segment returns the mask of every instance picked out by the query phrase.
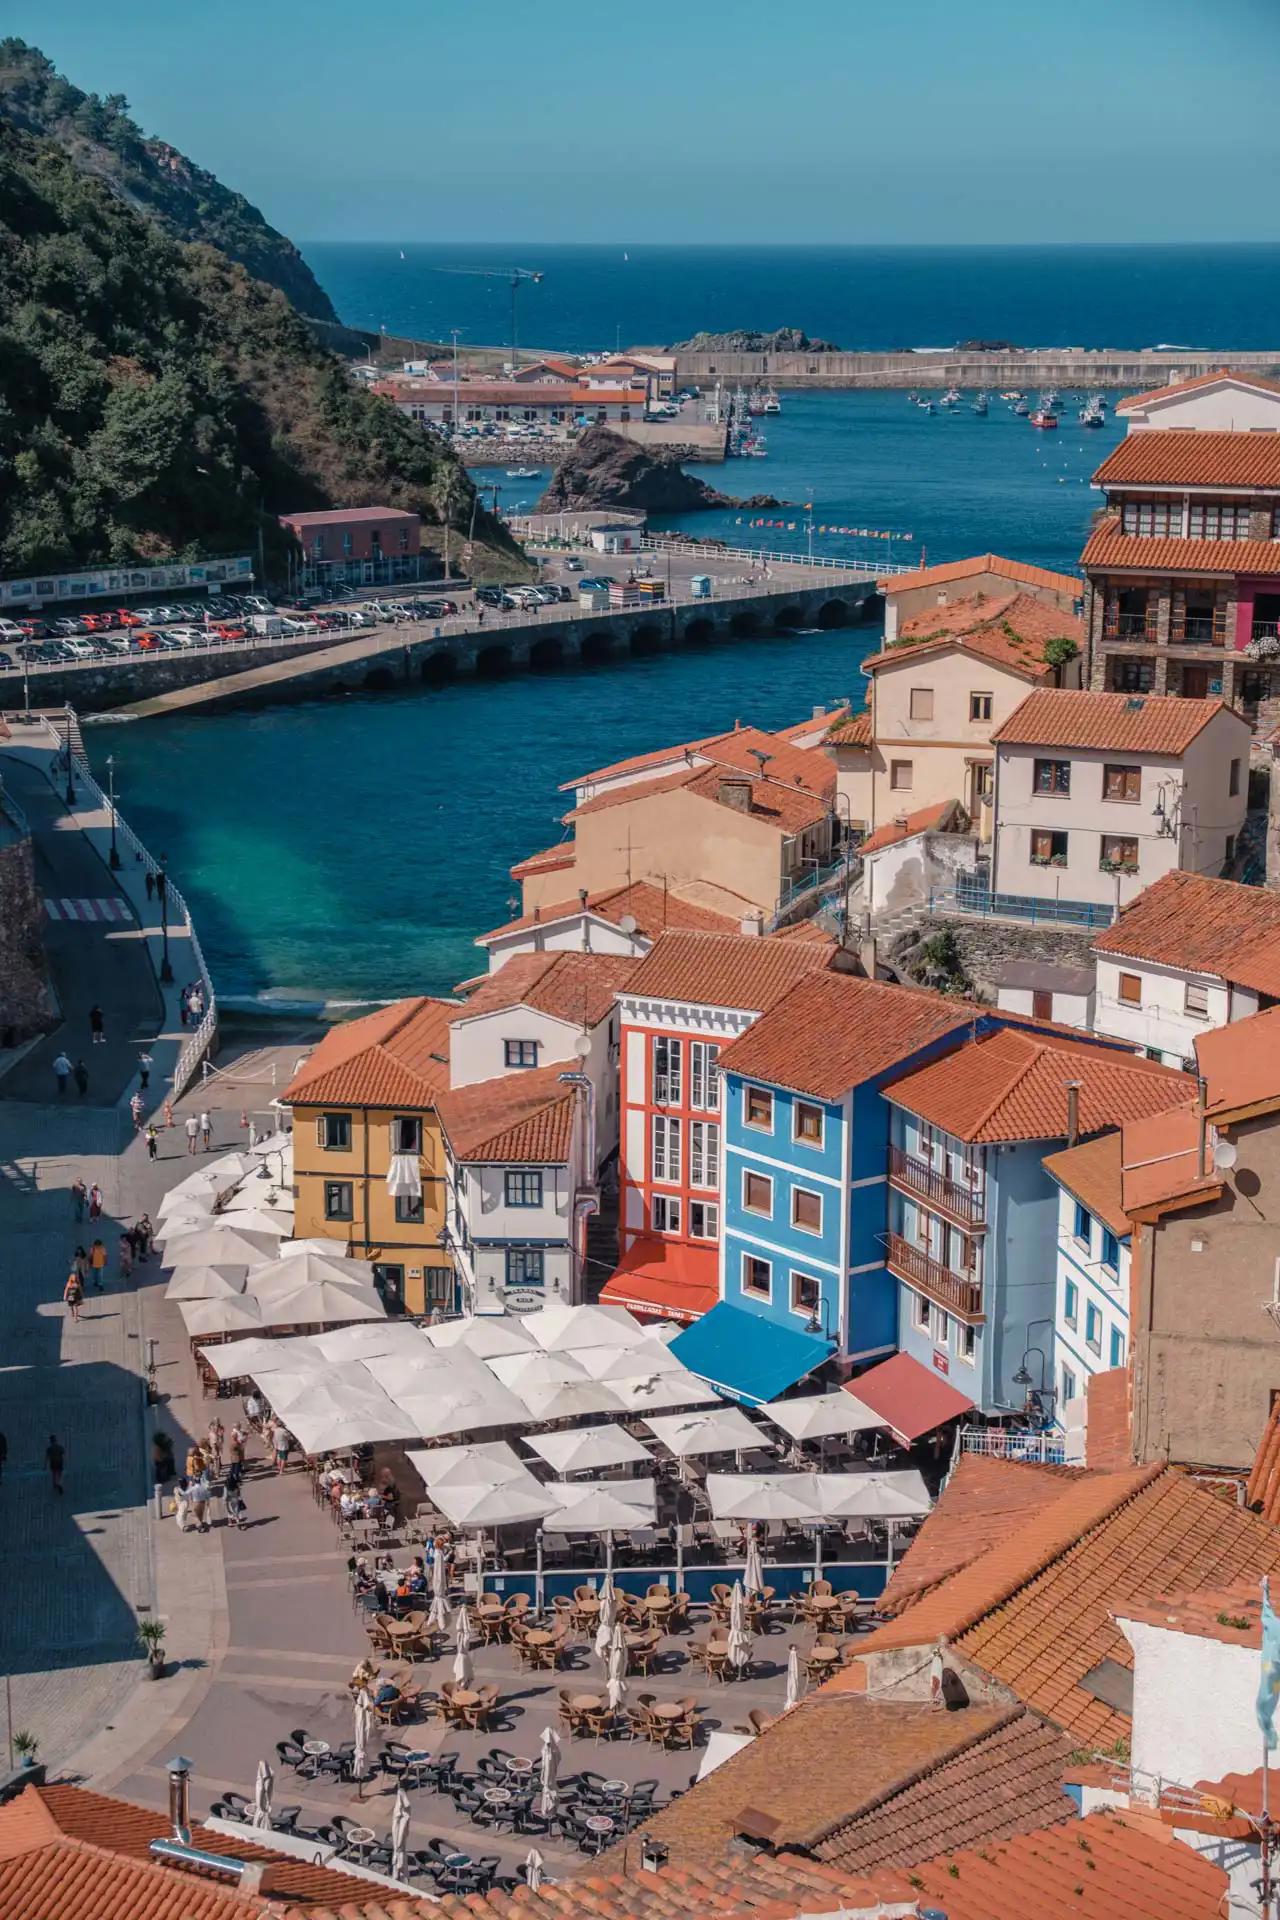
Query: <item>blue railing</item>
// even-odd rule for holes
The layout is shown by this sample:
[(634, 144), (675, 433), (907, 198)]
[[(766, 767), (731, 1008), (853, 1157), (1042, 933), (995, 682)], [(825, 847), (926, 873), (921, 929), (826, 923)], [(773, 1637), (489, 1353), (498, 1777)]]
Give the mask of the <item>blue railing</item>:
[[(694, 1606), (709, 1603), (713, 1584), (732, 1584), (743, 1577), (743, 1562), (714, 1565), (690, 1563), (679, 1571), (672, 1565), (649, 1567), (614, 1567), (612, 1576), (615, 1588), (638, 1598), (656, 1583), (663, 1582), (688, 1593)], [(505, 1597), (524, 1592), (534, 1605), (549, 1605), (555, 1597), (571, 1598), (576, 1588), (586, 1585), (598, 1589), (605, 1577), (602, 1568), (582, 1570), (546, 1569), (541, 1576), (541, 1602), (539, 1598), (539, 1576), (533, 1568), (499, 1571), (485, 1569), (481, 1578), (483, 1590)], [(838, 1592), (853, 1592), (866, 1599), (876, 1599), (884, 1590), (894, 1565), (886, 1560), (823, 1561), (816, 1572)], [(779, 1599), (791, 1598), (807, 1589), (815, 1575), (815, 1563), (811, 1562), (791, 1564), (766, 1563), (762, 1569), (765, 1580)]]
[(931, 890), (928, 905), (930, 915), (956, 913), (1023, 921), (1033, 924), (1068, 925), (1091, 929), (1104, 929), (1114, 921), (1114, 909), (1110, 906), (1093, 903), (998, 893), (962, 880), (953, 889)]

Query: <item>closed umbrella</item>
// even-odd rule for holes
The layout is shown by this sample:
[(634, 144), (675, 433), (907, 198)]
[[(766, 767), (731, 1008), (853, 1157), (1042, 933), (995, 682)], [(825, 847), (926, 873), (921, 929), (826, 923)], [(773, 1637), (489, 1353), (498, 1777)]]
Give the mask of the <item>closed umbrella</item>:
[(729, 1626), (731, 1638), (735, 1628), (740, 1632), (745, 1631), (747, 1622), (745, 1592), (741, 1581), (735, 1580), (731, 1593)]
[(527, 1854), (525, 1862), (525, 1883), (530, 1890), (536, 1892), (542, 1884), (544, 1865), (541, 1855), (535, 1847)]
[(270, 1829), (273, 1780), (273, 1772), (265, 1760), (260, 1760), (256, 1775), (252, 1821), (254, 1828)]
[(437, 1550), (433, 1553), (431, 1569), (432, 1602), (427, 1623), (434, 1629), (441, 1632), (447, 1631), (449, 1623), (447, 1558), (443, 1551)]
[(557, 1800), (557, 1783), (561, 1742), (558, 1734), (553, 1727), (548, 1726), (543, 1729), (541, 1737), (540, 1786), (537, 1809), (541, 1818), (549, 1820), (555, 1811)]
[(602, 1662), (607, 1659), (617, 1614), (615, 1589), (612, 1576), (608, 1574), (601, 1589), (597, 1633), (594, 1645), (595, 1654)]
[(759, 1542), (755, 1528), (752, 1528), (749, 1533), (743, 1579), (743, 1585), (748, 1592), (763, 1592), (764, 1584)]
[(457, 1688), (466, 1689), (472, 1684), (473, 1672), (469, 1650), (471, 1642), (471, 1635), (469, 1621), (465, 1606), (460, 1606), (455, 1621), (455, 1656), (453, 1666), (453, 1678)]
[(731, 1666), (740, 1670), (746, 1667), (751, 1659), (752, 1645), (751, 1638), (744, 1624), (734, 1624), (731, 1618), (728, 1639), (728, 1661)]
[(615, 1628), (610, 1646), (608, 1670), (607, 1700), (610, 1710), (615, 1712), (620, 1709), (627, 1692), (626, 1678), (627, 1666), (627, 1652), (620, 1622)]
[(356, 1694), (354, 1713), (354, 1748), (352, 1760), (352, 1773), (358, 1779), (362, 1779), (366, 1771), (368, 1746), (373, 1724), (373, 1709), (371, 1699), (367, 1689), (362, 1687)]
[(798, 1648), (793, 1644), (788, 1659), (786, 1689), (784, 1704), (784, 1711), (789, 1710), (799, 1703), (804, 1690)]
[(408, 1843), (410, 1819), (410, 1805), (404, 1788), (401, 1784), (397, 1789), (391, 1824), (391, 1846), (392, 1850), (391, 1875), (395, 1880), (407, 1880)]

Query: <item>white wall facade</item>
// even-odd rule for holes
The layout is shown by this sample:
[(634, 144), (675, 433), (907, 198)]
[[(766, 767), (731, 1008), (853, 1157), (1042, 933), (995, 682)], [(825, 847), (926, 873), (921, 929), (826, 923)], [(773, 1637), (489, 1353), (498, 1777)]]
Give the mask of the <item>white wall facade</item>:
[[(1139, 1045), (1167, 1065), (1179, 1067), (1193, 1058), (1196, 1036), (1258, 1012), (1258, 994), (1232, 986), (1218, 976), (1176, 969), (1146, 960), (1132, 960), (1111, 952), (1096, 952), (1097, 966), (1094, 1023), (1097, 1032)], [(1140, 984), (1140, 1001), (1123, 997), (1122, 975), (1126, 983), (1136, 976)]]
[(1154, 430), (1247, 431), (1280, 429), (1280, 394), (1224, 379), (1215, 385), (1200, 387), (1191, 392), (1163, 399), (1153, 397), (1149, 403), (1137, 402), (1122, 414), (1129, 431)]
[[(1131, 1245), (1127, 1237), (1114, 1236), (1114, 1248), (1101, 1221), (1084, 1210), (1085, 1217), (1077, 1222), (1078, 1202), (1066, 1188), (1059, 1189), (1053, 1371), (1059, 1420), (1066, 1403), (1084, 1394), (1086, 1381), (1095, 1374), (1127, 1363), (1129, 1354)], [(1079, 1231), (1087, 1218), (1087, 1235)], [(1114, 1251), (1114, 1265), (1106, 1257)]]
[[(1090, 1030), (1094, 1024), (1095, 995), (1070, 993), (1055, 990), (1051, 992), (1051, 1018), (1054, 1022)], [(1033, 989), (1001, 986), (997, 990), (997, 1005), (1000, 1010), (1032, 1017), (1035, 1013)]]
[(653, 942), (638, 931), (629, 934), (606, 919), (589, 911), (576, 910), (562, 918), (520, 928), (485, 943), (490, 973), (495, 973), (515, 954), (533, 952), (572, 951), (638, 958), (648, 951)]
[[(560, 1164), (461, 1164), (450, 1148), (446, 1154), (447, 1230), (469, 1310), (478, 1313), (526, 1312), (543, 1304), (578, 1303), (583, 1294), (574, 1211), (575, 1195), (593, 1179), (586, 1165), (584, 1103), (578, 1101), (568, 1162)], [(542, 1196), (536, 1205), (511, 1205), (507, 1174), (539, 1176)], [(513, 1268), (512, 1256), (539, 1255), (542, 1268), (540, 1282)]]
[(589, 1049), (584, 1059), (577, 1051), (583, 1030), (577, 1025), (523, 1005), (468, 1016), (464, 1014), (451, 1025), (450, 1070), (452, 1087), (456, 1089), (524, 1070), (506, 1066), (506, 1041), (533, 1041), (537, 1047), (537, 1067), (563, 1062), (566, 1070), (585, 1070), (595, 1087), (597, 1163), (612, 1152), (617, 1143), (618, 1111), (617, 1080), (618, 1012), (614, 1009), (589, 1032)]
[(1131, 1754), (1133, 1772), (1191, 1786), (1202, 1780), (1218, 1780), (1230, 1772), (1251, 1773), (1260, 1763), (1261, 1737), (1255, 1716), (1260, 1657), (1257, 1649), (1129, 1620), (1118, 1610), (1115, 1619), (1135, 1653)]

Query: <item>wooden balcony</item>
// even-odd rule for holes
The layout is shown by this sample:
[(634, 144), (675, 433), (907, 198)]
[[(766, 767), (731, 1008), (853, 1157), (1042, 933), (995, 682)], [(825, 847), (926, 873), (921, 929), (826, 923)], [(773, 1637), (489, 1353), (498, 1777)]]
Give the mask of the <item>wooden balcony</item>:
[(956, 1183), (922, 1160), (911, 1155), (897, 1145), (890, 1145), (889, 1178), (892, 1185), (971, 1231), (985, 1230), (984, 1193), (981, 1184), (972, 1187)]
[(955, 1273), (900, 1236), (892, 1233), (887, 1236), (886, 1261), (890, 1271), (954, 1315), (967, 1323), (978, 1324), (984, 1321), (981, 1284)]

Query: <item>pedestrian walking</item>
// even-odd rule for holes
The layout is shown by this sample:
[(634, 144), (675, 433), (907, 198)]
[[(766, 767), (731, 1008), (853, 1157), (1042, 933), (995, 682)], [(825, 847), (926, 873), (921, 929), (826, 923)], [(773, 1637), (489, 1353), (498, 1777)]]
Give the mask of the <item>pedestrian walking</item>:
[(149, 1159), (153, 1161), (158, 1158), (158, 1134), (154, 1125), (148, 1125), (145, 1131), (145, 1136)]
[(55, 1434), (51, 1433), (46, 1450), (46, 1463), (50, 1472), (53, 1491), (59, 1495), (63, 1494), (63, 1475), (65, 1463), (65, 1451)]
[(229, 1523), (238, 1530), (243, 1530), (247, 1516), (247, 1509), (242, 1490), (243, 1478), (243, 1467), (233, 1463), (226, 1476), (225, 1487), (225, 1504)]
[(83, 1059), (79, 1059), (74, 1067), (73, 1074), (80, 1097), (83, 1099), (87, 1093), (89, 1081), (88, 1071)]
[(96, 1182), (89, 1188), (89, 1220), (96, 1220), (100, 1218), (103, 1210), (103, 1195), (99, 1186)]
[(191, 987), (189, 999), (189, 1006), (192, 1019), (197, 1022), (202, 1018), (204, 1010), (204, 996), (202, 986), (197, 982)]
[(199, 1119), (201, 1143), (203, 1149), (206, 1153), (212, 1149), (212, 1123), (210, 1114), (206, 1111), (201, 1111)]
[(179, 1008), (181, 1025), (185, 1028), (188, 1022), (190, 1007), (190, 989), (184, 985), (180, 993)]
[(231, 1470), (243, 1469), (245, 1453), (246, 1436), (238, 1421), (233, 1426), (228, 1437), (227, 1447)]
[(289, 1433), (282, 1422), (277, 1421), (272, 1434), (272, 1446), (277, 1474), (282, 1474), (286, 1467), (291, 1445)]
[(154, 880), (155, 890), (157, 899), (162, 903), (166, 900), (167, 888), (167, 872), (161, 868), (155, 871)]
[(135, 1092), (132, 1096), (130, 1102), (130, 1109), (134, 1127), (136, 1132), (141, 1129), (143, 1114), (143, 1103), (139, 1092)]
[(103, 1010), (96, 1003), (90, 1008), (89, 1019), (91, 1034), (92, 1045), (105, 1044), (106, 1040)]
[(120, 1270), (123, 1279), (127, 1279), (131, 1277), (133, 1270), (133, 1243), (130, 1235), (127, 1231), (121, 1233), (118, 1243), (118, 1255)]
[(195, 1155), (200, 1131), (200, 1122), (196, 1115), (188, 1115), (185, 1125), (185, 1129), (187, 1141), (187, 1151), (189, 1155)]
[(194, 1481), (203, 1470), (206, 1463), (204, 1453), (200, 1443), (193, 1440), (188, 1450), (185, 1463), (185, 1470), (188, 1478)]
[(155, 877), (153, 871), (148, 867), (145, 873), (145, 882), (146, 896), (148, 901), (153, 899), (155, 891)]
[(104, 1277), (108, 1258), (105, 1243), (98, 1237), (93, 1241), (89, 1255), (89, 1265), (94, 1289), (100, 1291), (104, 1291)]
[(139, 1258), (141, 1263), (146, 1263), (149, 1258), (151, 1250), (151, 1245), (154, 1235), (154, 1228), (148, 1213), (144, 1212), (138, 1223), (138, 1229), (140, 1248)]
[(55, 1059), (52, 1066), (56, 1077), (59, 1097), (65, 1096), (67, 1085), (73, 1070), (71, 1061), (65, 1052), (61, 1052)]
[(153, 1059), (149, 1052), (144, 1049), (139, 1055), (139, 1084), (141, 1090), (146, 1090), (149, 1085), (149, 1078)]
[(166, 1129), (172, 1129), (175, 1124), (171, 1098), (166, 1097), (163, 1104), (163, 1119)]
[(225, 1430), (219, 1418), (215, 1415), (210, 1423), (207, 1436), (207, 1452), (212, 1464), (215, 1475), (220, 1475), (222, 1471), (222, 1460)]
[(192, 1515), (198, 1531), (204, 1533), (209, 1531), (208, 1508), (211, 1492), (207, 1471), (202, 1470), (190, 1489)]
[(73, 1267), (66, 1280), (63, 1297), (71, 1320), (78, 1322), (80, 1318), (80, 1309), (83, 1299), (83, 1288), (81, 1278), (77, 1269)]
[(83, 1221), (88, 1195), (88, 1191), (85, 1183), (82, 1178), (77, 1178), (70, 1188), (75, 1220)]
[(83, 1288), (87, 1281), (89, 1264), (88, 1250), (82, 1245), (77, 1245), (73, 1258), (73, 1265)]
[(190, 1482), (185, 1474), (177, 1480), (174, 1491), (174, 1506), (175, 1518), (179, 1532), (184, 1533), (188, 1531), (190, 1518)]

